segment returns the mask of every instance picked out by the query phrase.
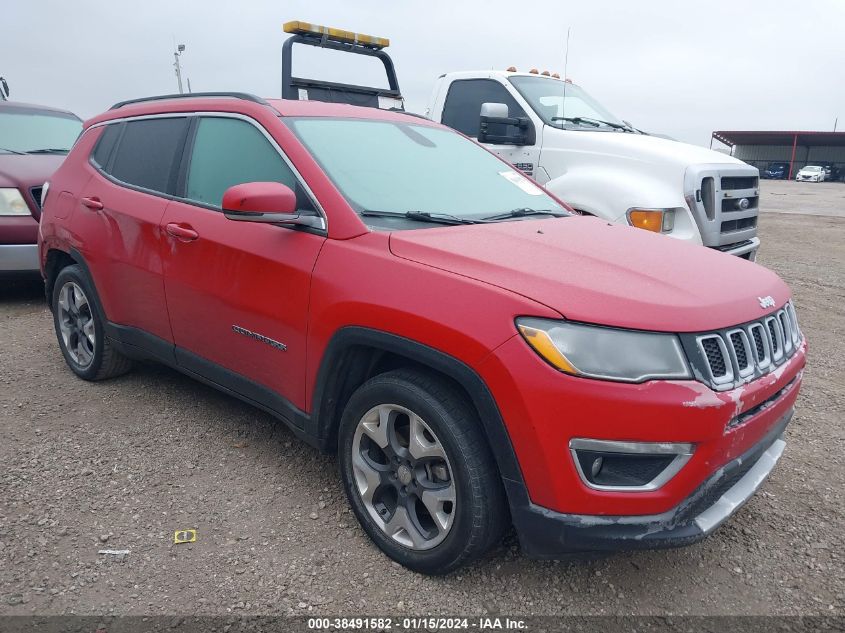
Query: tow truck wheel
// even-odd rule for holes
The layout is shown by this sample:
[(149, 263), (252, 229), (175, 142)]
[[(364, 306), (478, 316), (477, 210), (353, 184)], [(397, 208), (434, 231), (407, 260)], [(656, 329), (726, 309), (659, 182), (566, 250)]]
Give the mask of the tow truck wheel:
[(344, 411), (339, 431), (339, 464), (347, 497), (361, 525), (374, 542), (390, 557), (410, 569), (427, 574), (445, 574), (479, 557), (499, 539), (508, 523), (506, 506), (499, 475), (472, 408), (452, 386), (435, 375), (403, 369), (376, 376), (360, 387), (352, 396)]

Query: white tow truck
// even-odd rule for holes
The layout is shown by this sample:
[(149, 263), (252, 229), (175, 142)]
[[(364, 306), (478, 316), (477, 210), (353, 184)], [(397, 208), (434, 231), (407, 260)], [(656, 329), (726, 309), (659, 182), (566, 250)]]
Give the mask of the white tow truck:
[(577, 210), (612, 222), (629, 224), (754, 260), (760, 242), (757, 233), (759, 170), (732, 157), (708, 149), (643, 133), (615, 116), (573, 82), (535, 71), (521, 73), (512, 68), (505, 71), (471, 71), (447, 73), (438, 78), (425, 114), (429, 118), (459, 130), (525, 172)]
[[(550, 190), (581, 213), (593, 215), (611, 222), (628, 224), (753, 260), (760, 243), (757, 233), (759, 170), (730, 156), (700, 147), (647, 134), (618, 119), (577, 85), (546, 72), (509, 70), (463, 71), (439, 76), (424, 116), (447, 125), (475, 139)], [(283, 29), (292, 36), (284, 43), (282, 59), (282, 97), (290, 99), (310, 99), (401, 110), (404, 104), (392, 60), (385, 51), (390, 40), (302, 22), (288, 22)], [(293, 46), (297, 44), (331, 49), (373, 57), (383, 62), (389, 88), (342, 84), (292, 75)]]

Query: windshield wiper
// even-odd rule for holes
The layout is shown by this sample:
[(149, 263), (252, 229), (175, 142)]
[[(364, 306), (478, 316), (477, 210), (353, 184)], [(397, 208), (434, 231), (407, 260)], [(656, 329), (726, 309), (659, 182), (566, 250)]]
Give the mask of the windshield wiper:
[(6, 148), (0, 147), (0, 151), (1, 151), (17, 155), (25, 155), (25, 153), (23, 152), (18, 151)]
[(69, 149), (57, 148), (44, 148), (40, 149), (30, 150), (24, 153), (28, 154), (67, 154), (69, 151)]
[(436, 213), (414, 211), (398, 212), (367, 210), (360, 211), (360, 215), (368, 217), (382, 217), (403, 218), (418, 221), (449, 225), (468, 224), (474, 224), (478, 221), (452, 215), (445, 213)]
[(482, 218), (483, 221), (495, 221), (528, 216), (543, 215), (549, 215), (555, 217), (566, 217), (570, 214), (549, 209), (516, 208), (504, 213)]
[(635, 132), (635, 130), (629, 126), (622, 124), (607, 121), (590, 117), (551, 117), (551, 121), (563, 121), (577, 123), (586, 123), (591, 125), (594, 127), (598, 127), (603, 124), (612, 128), (630, 132)]

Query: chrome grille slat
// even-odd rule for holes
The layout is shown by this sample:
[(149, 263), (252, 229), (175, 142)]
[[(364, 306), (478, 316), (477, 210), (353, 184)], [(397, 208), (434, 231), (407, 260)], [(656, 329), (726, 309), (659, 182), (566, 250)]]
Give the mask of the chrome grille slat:
[(784, 352), (787, 354), (791, 353), (793, 346), (793, 339), (791, 333), (791, 325), (789, 321), (789, 316), (785, 310), (780, 310), (777, 315), (779, 322), (783, 331)]
[(699, 377), (717, 390), (733, 388), (744, 382), (768, 373), (791, 357), (799, 347), (801, 338), (793, 305), (789, 301), (784, 307), (757, 320), (734, 328), (689, 336), (697, 349), (700, 361), (696, 365), (703, 375)]
[(755, 360), (757, 368), (761, 370), (767, 369), (771, 364), (771, 349), (770, 344), (765, 332), (763, 325), (759, 323), (755, 323), (748, 328), (755, 343)]
[(770, 347), (772, 350), (773, 360), (778, 363), (783, 357), (784, 353), (783, 342), (783, 336), (779, 321), (773, 315), (765, 319), (767, 330), (770, 340)]
[(743, 378), (751, 375), (754, 371), (753, 355), (748, 337), (745, 331), (741, 329), (736, 329), (727, 332), (728, 341), (730, 342), (729, 350), (731, 351), (732, 359), (737, 369), (739, 376)]

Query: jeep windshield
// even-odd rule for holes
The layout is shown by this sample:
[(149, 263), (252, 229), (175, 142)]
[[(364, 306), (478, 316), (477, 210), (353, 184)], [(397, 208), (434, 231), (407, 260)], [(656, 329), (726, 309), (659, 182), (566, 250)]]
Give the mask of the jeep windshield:
[(48, 153), (65, 154), (70, 150), (82, 129), (82, 122), (72, 114), (39, 109), (4, 105), (0, 111), (0, 152), (16, 154), (43, 154)]
[(636, 131), (617, 118), (582, 89), (571, 83), (539, 76), (511, 76), (509, 80), (526, 100), (534, 111), (549, 125), (574, 129), (599, 129), (607, 131), (617, 130)]
[(421, 228), (435, 224), (459, 224), (479, 222), (541, 219), (568, 214), (562, 206), (526, 177), (459, 133), (425, 124), (365, 119), (301, 117), (284, 119), (318, 162), (335, 185), (369, 226), (388, 229)]

